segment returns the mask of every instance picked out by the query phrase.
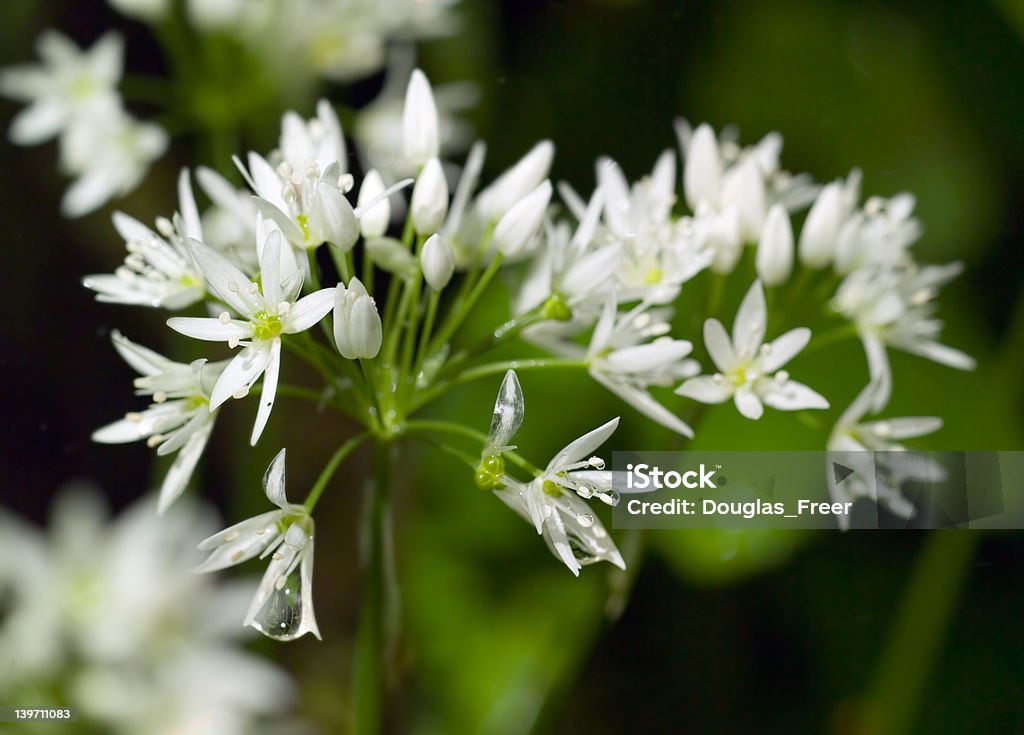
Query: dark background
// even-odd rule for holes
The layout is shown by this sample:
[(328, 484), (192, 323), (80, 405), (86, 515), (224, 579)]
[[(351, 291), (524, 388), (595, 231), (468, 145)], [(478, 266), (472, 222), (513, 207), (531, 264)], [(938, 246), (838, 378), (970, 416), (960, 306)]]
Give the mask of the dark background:
[[(890, 415), (939, 414), (948, 422), (930, 445), (950, 449), (1023, 449), (1021, 375), (1024, 347), (1022, 185), (1024, 181), (1024, 9), (1014, 2), (808, 3), (787, 0), (686, 3), (581, 0), (577, 2), (465, 2), (460, 35), (424, 46), (422, 63), (434, 82), (471, 79), (483, 96), (468, 117), (488, 146), (487, 174), (492, 177), (540, 138), (552, 138), (558, 149), (553, 175), (589, 192), (597, 155), (612, 154), (634, 179), (649, 169), (661, 149), (674, 146), (673, 118), (739, 125), (746, 143), (776, 129), (785, 135), (784, 166), (828, 181), (860, 165), (869, 195), (914, 190), (926, 234), (916, 251), (926, 261), (964, 260), (968, 271), (942, 298), (948, 342), (976, 355), (980, 369), (966, 375), (906, 357), (894, 357), (897, 390)], [(746, 536), (655, 532), (634, 541), (646, 548), (625, 612), (611, 620), (600, 613), (618, 579), (592, 567), (576, 582), (551, 560), (529, 528), (475, 488), (456, 464), (413, 452), (399, 469), (398, 539), (404, 627), (389, 718), (393, 731), (525, 733), (535, 719), (537, 732), (857, 732), (856, 704), (872, 676), (925, 534), (910, 532)], [(106, 210), (75, 222), (60, 219), (55, 145), (19, 149), (0, 144), (4, 314), (0, 354), (3, 426), (0, 441), (0, 503), (42, 524), (53, 496), (71, 478), (90, 478), (120, 508), (156, 483), (151, 454), (144, 446), (103, 447), (90, 444), (89, 432), (134, 407), (129, 372), (108, 344), (111, 327), (151, 346), (186, 355), (189, 345), (173, 342), (160, 313), (96, 304), (79, 283), (85, 273), (110, 271), (123, 255)], [(1024, 638), (1020, 634), (1024, 549), (1019, 532), (982, 537), (934, 670), (929, 678), (915, 732), (1013, 732), (1024, 722)], [(326, 642), (265, 647), (301, 677), (307, 715), (329, 727), (343, 720), (351, 641), (359, 607), (355, 529), (364, 456), (319, 506), (317, 605)], [(289, 445), (290, 482), (308, 485), (345, 427), (281, 402), (262, 446), (249, 452), (247, 410), (223, 416), (199, 475), (203, 490), (233, 520), (262, 506), (254, 481), (281, 444)], [(87, 44), (111, 26), (127, 35), (129, 69), (161, 73), (166, 67), (150, 32), (93, 0), (42, 3), (19, 0), (0, 8), (1, 65), (30, 60), (37, 32), (49, 25)], [(622, 409), (597, 389), (531, 375), (524, 383), (529, 406), (558, 402), (572, 427), (532, 426), (523, 448), (537, 459)], [(697, 446), (816, 448), (824, 441), (791, 421), (739, 426), (722, 412), (710, 413)], [(186, 135), (153, 171), (140, 191), (115, 205), (146, 221), (171, 210), (177, 168), (207, 161), (202, 143)], [(442, 411), (484, 428), (495, 386), (487, 383), (453, 399)], [(613, 448), (665, 448), (666, 438), (627, 412)], [(279, 112), (272, 99), (243, 131), (245, 144), (261, 151), (273, 145)], [(863, 358), (853, 349), (809, 370), (846, 377), (849, 398), (858, 390)], [(334, 101), (357, 106), (373, 98), (383, 80), (378, 76), (327, 92)], [(2, 127), (18, 108), (0, 102)]]

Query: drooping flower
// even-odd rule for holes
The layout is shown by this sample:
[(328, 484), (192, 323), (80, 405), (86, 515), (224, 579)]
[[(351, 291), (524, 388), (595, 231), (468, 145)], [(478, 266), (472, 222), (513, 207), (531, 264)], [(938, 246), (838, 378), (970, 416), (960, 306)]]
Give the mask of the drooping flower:
[(195, 569), (199, 572), (217, 571), (242, 563), (259, 555), (261, 559), (270, 556), (270, 562), (243, 622), (275, 640), (290, 641), (310, 632), (320, 640), (312, 599), (314, 548), (314, 522), (305, 506), (288, 502), (285, 490), (285, 450), (281, 449), (267, 470), (262, 481), (266, 497), (278, 508), (241, 522), (209, 537), (199, 544), (199, 550), (211, 552), (207, 559)]
[(230, 398), (244, 397), (261, 375), (265, 374), (256, 418), (250, 441), (254, 446), (265, 426), (274, 404), (280, 366), (282, 335), (299, 333), (315, 325), (332, 309), (335, 289), (327, 287), (299, 299), (304, 273), (299, 269), (286, 274), (282, 269), (282, 237), (278, 229), (268, 228), (259, 254), (260, 280), (254, 283), (234, 265), (204, 244), (190, 239), (189, 250), (207, 282), (208, 290), (235, 312), (223, 311), (217, 318), (175, 317), (168, 320), (168, 325), (180, 333), (201, 340), (227, 342), (232, 349), (242, 344), (243, 348), (227, 365), (214, 386), (210, 398), (210, 410), (216, 409)]
[(720, 403), (732, 397), (740, 413), (750, 419), (762, 417), (764, 404), (780, 410), (824, 409), (830, 406), (825, 398), (804, 384), (791, 380), (788, 373), (780, 369), (805, 347), (811, 336), (810, 329), (798, 328), (789, 331), (769, 343), (764, 343), (767, 321), (767, 311), (764, 292), (759, 280), (755, 282), (741, 303), (737, 313), (731, 338), (717, 319), (708, 319), (704, 324), (704, 340), (706, 349), (719, 372), (713, 375), (689, 378), (675, 392), (703, 403)]
[(535, 527), (553, 553), (578, 577), (582, 566), (602, 561), (607, 561), (624, 570), (625, 562), (603, 525), (581, 498), (597, 496), (608, 504), (616, 504), (618, 496), (611, 486), (611, 471), (603, 471), (604, 461), (591, 455), (617, 428), (618, 422), (616, 418), (575, 440), (558, 452), (541, 474), (528, 483), (520, 483), (507, 476), (503, 477), (505, 488), (493, 491), (502, 501)]
[(114, 346), (127, 363), (141, 375), (135, 381), (136, 395), (151, 396), (153, 403), (142, 412), (130, 412), (122, 419), (95, 431), (92, 436), (93, 440), (102, 443), (123, 443), (144, 440), (162, 456), (178, 452), (162, 483), (158, 501), (158, 512), (162, 515), (181, 494), (187, 485), (211, 434), (217, 412), (210, 409), (210, 396), (213, 385), (228, 362), (209, 363), (203, 358), (188, 364), (175, 362), (127, 339), (116, 330), (112, 336)]

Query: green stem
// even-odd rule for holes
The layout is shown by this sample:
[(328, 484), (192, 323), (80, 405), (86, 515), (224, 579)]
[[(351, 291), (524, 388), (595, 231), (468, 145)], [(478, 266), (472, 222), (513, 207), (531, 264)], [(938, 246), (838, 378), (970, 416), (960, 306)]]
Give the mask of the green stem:
[[(410, 420), (404, 424), (405, 431), (412, 433), (424, 433), (437, 432), (453, 434), (469, 438), (479, 443), (483, 448), (487, 443), (487, 436), (483, 433), (457, 423), (437, 420)], [(513, 463), (536, 476), (540, 475), (542, 471), (517, 453), (509, 451), (503, 453), (503, 456), (509, 458)]]
[(427, 356), (427, 351), (433, 327), (440, 298), (440, 292), (430, 289), (425, 319), (421, 333), (412, 372), (412, 377), (415, 382), (421, 371), (423, 362)]
[(545, 319), (542, 313), (543, 305), (535, 308), (508, 321), (503, 324), (482, 340), (454, 356), (443, 369), (443, 373), (449, 373), (463, 363), (476, 356), (493, 348), (507, 340), (517, 335), (529, 326)]
[(928, 534), (922, 551), (914, 566), (911, 579), (904, 593), (886, 646), (867, 694), (867, 707), (863, 730), (874, 735), (898, 735), (909, 732), (954, 612), (961, 588), (967, 579), (970, 563), (978, 537), (976, 532), (960, 530), (937, 530)]
[(533, 358), (498, 362), (481, 365), (466, 370), (454, 378), (437, 384), (419, 394), (413, 404), (413, 411), (441, 396), (453, 387), (492, 375), (503, 374), (510, 369), (517, 370), (550, 369), (586, 369), (590, 363), (586, 359), (550, 358)]
[(487, 268), (473, 287), (467, 298), (452, 311), (439, 332), (432, 342), (430, 351), (432, 352), (451, 339), (454, 334), (469, 314), (503, 263), (503, 257), (502, 253), (497, 253)]
[(312, 512), (320, 497), (336, 470), (347, 457), (364, 441), (371, 436), (371, 432), (364, 432), (351, 438), (340, 446), (331, 457), (308, 494), (304, 504), (307, 511)]
[(364, 591), (356, 644), (351, 708), (352, 714), (352, 732), (358, 735), (376, 735), (381, 732), (385, 639), (386, 594), (387, 590), (387, 538), (388, 534), (391, 455), (392, 444), (377, 443), (374, 448), (373, 464), (374, 468), (373, 480), (367, 485), (361, 541), (364, 554), (365, 574)]

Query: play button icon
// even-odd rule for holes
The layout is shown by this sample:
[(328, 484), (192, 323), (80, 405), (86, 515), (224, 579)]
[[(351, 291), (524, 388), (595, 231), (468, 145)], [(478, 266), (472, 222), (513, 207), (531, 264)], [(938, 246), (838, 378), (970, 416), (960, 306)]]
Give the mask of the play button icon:
[(833, 471), (836, 485), (840, 484), (855, 471), (850, 468), (835, 462), (833, 462)]

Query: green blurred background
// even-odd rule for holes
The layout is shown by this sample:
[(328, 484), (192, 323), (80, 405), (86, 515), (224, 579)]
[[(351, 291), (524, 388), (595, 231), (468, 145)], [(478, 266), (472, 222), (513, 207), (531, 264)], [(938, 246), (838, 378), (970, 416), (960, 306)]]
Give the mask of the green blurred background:
[[(1022, 449), (1024, 191), (1024, 6), (1014, 2), (809, 3), (775, 0), (680, 3), (626, 0), (470, 2), (461, 3), (462, 28), (456, 36), (424, 45), (419, 59), (434, 83), (471, 79), (482, 97), (467, 117), (488, 147), (487, 176), (494, 176), (542, 137), (557, 143), (554, 177), (589, 192), (597, 155), (612, 155), (636, 179), (674, 142), (672, 119), (739, 125), (745, 143), (776, 129), (785, 135), (784, 166), (826, 181), (863, 167), (867, 195), (915, 191), (926, 233), (916, 250), (921, 261), (964, 260), (968, 271), (941, 299), (947, 341), (978, 358), (977, 372), (961, 373), (898, 354), (893, 357), (897, 388), (888, 415), (937, 414), (947, 421), (927, 446), (948, 449)], [(575, 581), (528, 527), (473, 483), (463, 466), (410, 446), (397, 473), (397, 553), (402, 604), (387, 722), (393, 733), (867, 732), (861, 698), (876, 677), (903, 595), (926, 540), (924, 532), (777, 534), (652, 532), (614, 535), (632, 565), (628, 576), (591, 566)], [(0, 350), (4, 421), (0, 447), (0, 502), (42, 523), (52, 495), (70, 478), (93, 478), (121, 506), (149, 489), (157, 475), (145, 446), (96, 447), (89, 432), (133, 407), (129, 372), (109, 346), (109, 329), (191, 360), (196, 346), (175, 341), (162, 324), (165, 314), (97, 305), (78, 282), (83, 274), (111, 270), (123, 255), (106, 210), (80, 221), (61, 220), (55, 145), (29, 149), (0, 146), (0, 210), (4, 239), (5, 330)], [(922, 695), (913, 733), (1014, 732), (1024, 723), (1024, 591), (1019, 581), (1024, 548), (1019, 532), (981, 537)], [(317, 608), (325, 640), (262, 648), (291, 669), (303, 684), (303, 712), (333, 733), (343, 724), (359, 598), (356, 527), (367, 456), (358, 456), (318, 505)], [(288, 446), (291, 487), (307, 488), (348, 426), (282, 401), (259, 448), (248, 449), (249, 408), (225, 410), (197, 479), (230, 520), (263, 508), (256, 480), (279, 446)], [(521, 377), (528, 405), (521, 450), (539, 463), (568, 440), (621, 412), (624, 424), (605, 450), (676, 448), (676, 441), (590, 383), (531, 373)], [(800, 376), (833, 400), (819, 424), (776, 413), (757, 423), (738, 421), (728, 406), (706, 412), (695, 447), (728, 448), (823, 448), (829, 425), (867, 379), (856, 343), (802, 359)], [(148, 29), (117, 16), (98, 0), (12, 1), (0, 7), (1, 65), (30, 60), (38, 31), (55, 26), (85, 44), (111, 26), (126, 33), (129, 69), (161, 73), (167, 68)], [(179, 166), (208, 163), (209, 148), (189, 137), (178, 141), (136, 194), (114, 205), (146, 221), (174, 207), (173, 181)], [(244, 145), (261, 151), (273, 147), (283, 98), (270, 94), (245, 100)], [(497, 380), (465, 388), (436, 411), (484, 430)], [(384, 79), (380, 75), (326, 92), (333, 101), (356, 107), (374, 98)], [(504, 315), (508, 293), (497, 287), (475, 317), (480, 330)], [(2, 102), (0, 123), (5, 127), (17, 107)], [(543, 415), (557, 405), (557, 422)]]

